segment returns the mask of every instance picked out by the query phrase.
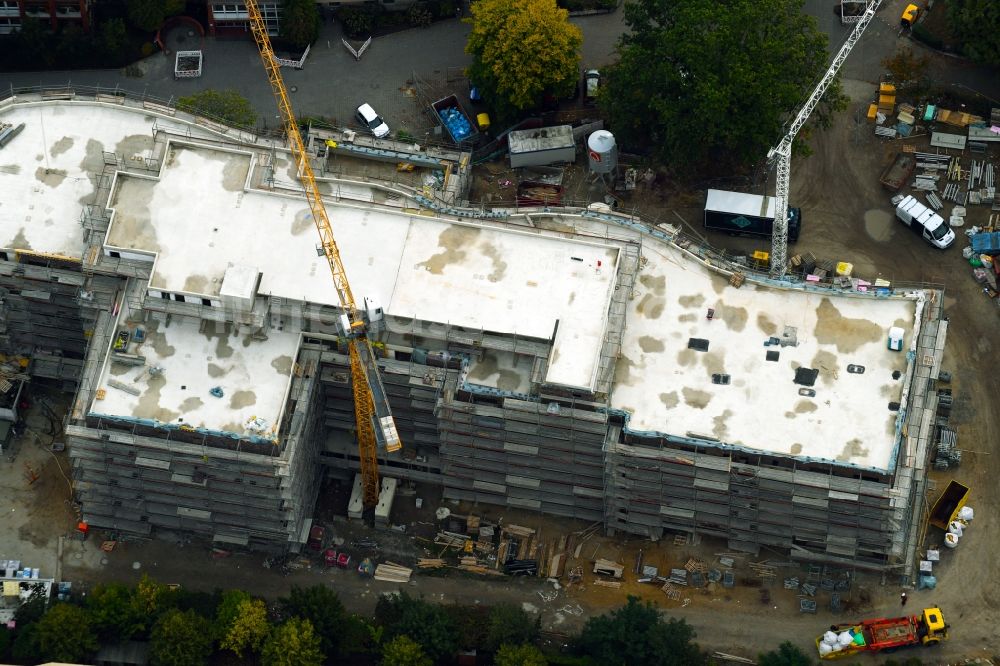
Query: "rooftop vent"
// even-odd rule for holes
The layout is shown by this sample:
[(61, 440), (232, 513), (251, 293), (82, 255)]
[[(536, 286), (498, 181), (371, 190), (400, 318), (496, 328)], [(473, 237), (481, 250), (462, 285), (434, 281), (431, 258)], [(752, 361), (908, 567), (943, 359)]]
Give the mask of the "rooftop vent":
[(707, 339), (693, 338), (689, 338), (688, 348), (691, 349), (704, 352), (708, 350), (709, 346), (709, 342)]
[(805, 368), (800, 367), (795, 371), (794, 383), (804, 386), (814, 386), (819, 371), (817, 369)]

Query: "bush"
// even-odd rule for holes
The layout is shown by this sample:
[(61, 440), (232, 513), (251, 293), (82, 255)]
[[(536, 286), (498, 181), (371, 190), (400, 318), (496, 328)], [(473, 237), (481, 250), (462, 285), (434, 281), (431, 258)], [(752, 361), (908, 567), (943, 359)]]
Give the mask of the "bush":
[(427, 27), (432, 23), (433, 17), (429, 9), (425, 6), (421, 4), (415, 4), (410, 6), (406, 13), (407, 19), (410, 24), (417, 27)]
[(337, 17), (344, 27), (344, 29), (348, 36), (354, 38), (370, 36), (375, 26), (375, 18), (372, 12), (360, 8), (348, 7), (343, 7), (338, 10)]

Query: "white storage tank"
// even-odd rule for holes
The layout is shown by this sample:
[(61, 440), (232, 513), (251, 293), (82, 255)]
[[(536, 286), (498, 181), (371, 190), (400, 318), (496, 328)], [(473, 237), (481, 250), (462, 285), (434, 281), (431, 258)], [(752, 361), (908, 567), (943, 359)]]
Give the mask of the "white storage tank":
[(617, 168), (617, 147), (613, 134), (606, 130), (598, 130), (591, 134), (587, 141), (589, 170), (594, 173), (613, 173)]

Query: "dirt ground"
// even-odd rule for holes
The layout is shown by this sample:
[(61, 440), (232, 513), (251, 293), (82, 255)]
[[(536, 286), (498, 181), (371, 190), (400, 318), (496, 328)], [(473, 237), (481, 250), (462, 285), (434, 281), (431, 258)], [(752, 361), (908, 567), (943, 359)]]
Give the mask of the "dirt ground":
[[(996, 357), (998, 308), (972, 279), (970, 266), (960, 254), (967, 241), (961, 232), (955, 247), (940, 252), (893, 220), (888, 194), (878, 184), (878, 174), (901, 144), (875, 138), (868, 122), (854, 120), (873, 93), (872, 85), (847, 82), (844, 87), (856, 100), (850, 111), (838, 117), (832, 129), (813, 138), (814, 156), (793, 161), (792, 202), (804, 210), (803, 232), (790, 253), (810, 251), (818, 257), (851, 262), (860, 277), (945, 284), (945, 311), (951, 322), (944, 366), (953, 373), (954, 406), (951, 418), (964, 452), (962, 468), (949, 474), (930, 473), (939, 490), (951, 477), (972, 486), (976, 517), (957, 550), (944, 552), (935, 591), (910, 591), (909, 611), (930, 604), (940, 604), (953, 628), (953, 640), (931, 654), (942, 662), (969, 657), (991, 657), (1000, 651), (996, 628), (1000, 623), (998, 524), (1000, 497), (994, 482), (1000, 472), (1000, 415), (993, 404), (1000, 382), (989, 361)], [(569, 560), (567, 568), (584, 567), (583, 584), (567, 587), (535, 578), (483, 578), (456, 571), (415, 574), (408, 590), (438, 601), (491, 604), (508, 600), (540, 614), (544, 628), (556, 641), (579, 630), (586, 618), (621, 605), (629, 593), (654, 601), (672, 615), (685, 618), (696, 628), (702, 646), (751, 658), (787, 639), (809, 651), (814, 636), (829, 624), (842, 619), (898, 613), (899, 581), (855, 572), (852, 588), (843, 594), (846, 612), (835, 616), (828, 608), (829, 592), (817, 593), (818, 614), (801, 615), (796, 594), (781, 587), (784, 576), (806, 577), (801, 566), (780, 566), (771, 585), (758, 586), (750, 561), (787, 562), (787, 557), (766, 551), (753, 560), (737, 557), (735, 588), (681, 588), (678, 600), (669, 599), (658, 586), (638, 583), (632, 570), (639, 548), (645, 564), (665, 569), (683, 567), (692, 557), (715, 569), (725, 545), (708, 539), (696, 545), (593, 536), (581, 543), (579, 560)], [(263, 556), (242, 553), (216, 560), (205, 543), (161, 541), (122, 542), (112, 553), (102, 553), (98, 533), (85, 542), (71, 538), (74, 521), (59, 463), (68, 472), (66, 456), (50, 454), (42, 445), (26, 440), (0, 472), (11, 510), (0, 524), (0, 557), (39, 561), (42, 568), (54, 572), (60, 535), (63, 539), (62, 573), (82, 590), (104, 580), (135, 581), (145, 572), (162, 581), (200, 589), (237, 586), (271, 599), (284, 595), (292, 584), (324, 583), (334, 587), (352, 611), (371, 612), (378, 595), (399, 586), (361, 579), (352, 571), (330, 570), (311, 563), (286, 575), (263, 566)], [(412, 562), (418, 556), (438, 556), (441, 547), (424, 542), (438, 530), (432, 512), (441, 505), (439, 491), (420, 487), (400, 494), (393, 520), (407, 529), (405, 533), (382, 528), (374, 532), (386, 558)], [(623, 208), (639, 210), (647, 220), (683, 224), (688, 232), (700, 234), (701, 198), (662, 182), (623, 199)], [(442, 504), (459, 514), (470, 512), (539, 529), (541, 540), (554, 544), (561, 534), (584, 530), (587, 525), (495, 507)], [(343, 519), (344, 489), (330, 486), (317, 510), (317, 519), (328, 526), (330, 537), (347, 544), (365, 531)], [(595, 556), (616, 560), (626, 567), (621, 589), (596, 586), (588, 565)], [(511, 173), (496, 165), (480, 173), (479, 186), (503, 198)], [(602, 191), (576, 166), (570, 198), (596, 200)], [(711, 243), (742, 253), (769, 248), (768, 243), (712, 234)], [(967, 226), (985, 222), (985, 207), (970, 206)], [(25, 462), (38, 473), (38, 481), (27, 484)], [(41, 433), (47, 423), (37, 417), (28, 424)], [(941, 535), (930, 530), (926, 544), (938, 543)], [(760, 589), (769, 590), (770, 600), (763, 604)], [(424, 509), (415, 509), (415, 497), (424, 499)], [(924, 150), (927, 138), (912, 140)], [(993, 148), (994, 165), (1000, 157)]]

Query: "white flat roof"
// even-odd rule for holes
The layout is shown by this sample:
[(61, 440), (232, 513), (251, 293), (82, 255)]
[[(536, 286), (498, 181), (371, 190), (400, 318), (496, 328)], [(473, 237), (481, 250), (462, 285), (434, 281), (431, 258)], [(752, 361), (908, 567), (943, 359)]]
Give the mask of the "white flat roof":
[(711, 189), (707, 191), (705, 210), (730, 212), (730, 213), (762, 217), (773, 217), (775, 209), (775, 197)]
[[(84, 248), (80, 217), (84, 204), (92, 202), (97, 174), (104, 168), (103, 152), (119, 153), (128, 161), (136, 156), (148, 157), (152, 148), (152, 117), (142, 112), (82, 103), (53, 102), (48, 104), (28, 105), (12, 104), (0, 110), (0, 123), (24, 124), (25, 128), (0, 153), (0, 248), (29, 250), (80, 259)], [(181, 128), (182, 122), (161, 119), (157, 122), (160, 128)], [(196, 136), (208, 135), (199, 128), (184, 124)]]
[[(754, 286), (746, 282), (740, 289), (730, 286), (726, 278), (709, 271), (676, 249), (650, 242), (642, 250), (648, 262), (639, 277), (626, 324), (622, 356), (618, 362), (611, 407), (630, 412), (630, 430), (709, 438), (752, 449), (887, 469), (893, 449), (896, 413), (887, 409), (890, 401), (899, 401), (906, 380), (906, 352), (914, 333), (916, 300), (856, 298)], [(797, 368), (818, 369), (813, 398), (800, 394), (805, 387), (793, 382)], [(902, 353), (887, 350), (888, 330), (897, 325), (906, 331)], [(764, 346), (773, 337), (781, 337), (787, 326), (794, 327), (798, 346)], [(688, 348), (692, 337), (709, 341), (707, 352)], [(730, 374), (730, 385), (714, 384), (712, 374)], [(847, 365), (864, 366), (864, 374), (848, 373)], [(768, 352), (779, 352), (777, 361), (765, 360)], [(708, 309), (714, 308), (714, 318), (707, 319)], [(893, 371), (902, 372), (901, 379), (893, 379)]]
[[(139, 366), (116, 362), (113, 352), (106, 358), (97, 388), (104, 390), (104, 398), (92, 401), (90, 412), (96, 414), (199, 428), (245, 436), (256, 436), (273, 439), (282, 415), (300, 338), (298, 333), (269, 330), (266, 339), (256, 339), (245, 333), (235, 333), (232, 324), (208, 322), (172, 315), (169, 321), (149, 319), (140, 323), (128, 321), (129, 311), (124, 307), (115, 331), (143, 329), (146, 339), (141, 343), (129, 342), (128, 353), (146, 358), (145, 365)], [(222, 390), (222, 397), (212, 395), (211, 390), (217, 387)], [(148, 368), (160, 368), (158, 375), (149, 373)]]
[[(327, 208), (356, 299), (374, 295), (390, 315), (546, 339), (558, 330), (547, 378), (551, 383), (590, 388), (594, 382), (617, 265), (618, 248), (614, 245), (446, 221), (429, 217), (327, 202)], [(258, 267), (262, 274), (259, 293), (318, 303), (338, 304), (326, 261), (316, 253), (317, 235), (304, 197), (243, 189), (252, 160), (248, 154), (186, 144), (171, 143), (159, 179), (119, 174), (110, 200), (114, 211), (106, 242), (107, 248), (156, 254), (150, 286), (154, 289), (215, 297), (229, 263)]]

